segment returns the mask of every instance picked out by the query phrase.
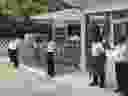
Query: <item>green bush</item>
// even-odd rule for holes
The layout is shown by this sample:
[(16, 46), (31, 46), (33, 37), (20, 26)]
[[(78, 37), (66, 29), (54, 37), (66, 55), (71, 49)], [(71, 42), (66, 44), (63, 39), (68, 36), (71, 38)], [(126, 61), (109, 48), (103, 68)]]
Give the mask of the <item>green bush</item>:
[(48, 13), (48, 0), (0, 0), (0, 15), (5, 16), (32, 16), (40, 14), (44, 14)]

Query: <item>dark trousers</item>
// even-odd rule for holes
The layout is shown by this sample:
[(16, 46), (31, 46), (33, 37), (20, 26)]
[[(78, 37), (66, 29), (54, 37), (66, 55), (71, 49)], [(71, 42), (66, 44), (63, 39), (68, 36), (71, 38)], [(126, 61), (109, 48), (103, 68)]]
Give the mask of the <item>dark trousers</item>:
[[(101, 86), (99, 87), (104, 87), (105, 74), (104, 69), (104, 64), (106, 63), (105, 60), (106, 62), (106, 57), (104, 53), (102, 53), (98, 56), (95, 56), (96, 60), (95, 66), (95, 70), (93, 74), (93, 78), (94, 82), (96, 82), (97, 83), (98, 82), (98, 84)], [(98, 77), (100, 81), (101, 82), (99, 82), (98, 81)]]
[(16, 56), (11, 58), (15, 58), (13, 59), (14, 65), (15, 69), (16, 68), (20, 67), (19, 66), (18, 58)]
[(40, 65), (42, 65), (40, 61), (41, 61), (42, 57), (41, 59), (40, 52), (41, 52), (39, 47), (37, 48), (33, 48), (35, 49), (34, 53), (35, 51), (35, 58), (37, 62), (38, 67)]
[(90, 75), (94, 76), (93, 77), (93, 82), (97, 84), (98, 84), (98, 74), (95, 72), (90, 72)]
[(55, 67), (54, 56), (54, 52), (48, 52), (48, 57), (47, 55), (48, 61), (48, 75), (52, 77), (56, 76), (55, 75)]
[(128, 62), (117, 62), (116, 65), (116, 72), (117, 82), (120, 90), (123, 91), (128, 91), (128, 79), (127, 75), (128, 71)]
[(104, 87), (105, 76), (105, 72), (103, 72), (99, 74), (100, 81), (100, 85), (99, 83), (100, 87)]
[[(99, 67), (97, 69), (99, 69), (97, 70), (98, 74), (99, 74), (99, 78), (100, 78), (100, 85), (101, 87), (104, 87), (104, 81), (105, 81), (105, 70), (104, 70), (104, 67), (106, 63), (106, 54), (104, 52), (100, 54), (100, 55), (99, 57), (98, 60), (96, 60), (97, 61), (97, 65), (99, 65)], [(99, 70), (99, 71), (98, 70)]]
[[(92, 74), (93, 76), (93, 82), (96, 82), (94, 83), (101, 85), (99, 86), (104, 86), (105, 74), (104, 72), (102, 73), (93, 72)], [(98, 80), (99, 77), (100, 83)]]
[(10, 60), (10, 61), (14, 63), (15, 68), (18, 68), (19, 64), (18, 59), (18, 50), (16, 49), (17, 50), (8, 49), (8, 53)]

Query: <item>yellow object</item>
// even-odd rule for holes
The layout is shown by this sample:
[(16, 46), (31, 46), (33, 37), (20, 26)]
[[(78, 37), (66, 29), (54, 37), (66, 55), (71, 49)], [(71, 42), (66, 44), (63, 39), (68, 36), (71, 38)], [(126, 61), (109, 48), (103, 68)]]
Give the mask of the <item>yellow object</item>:
[(8, 64), (0, 64), (0, 80), (15, 80), (16, 78), (16, 74), (15, 70), (17, 70), (13, 67), (15, 66), (11, 64), (8, 66)]

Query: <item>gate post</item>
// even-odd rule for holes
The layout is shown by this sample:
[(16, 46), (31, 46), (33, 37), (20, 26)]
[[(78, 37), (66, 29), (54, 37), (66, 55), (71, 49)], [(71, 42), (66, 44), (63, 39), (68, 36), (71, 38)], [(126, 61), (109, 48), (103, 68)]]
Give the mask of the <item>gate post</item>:
[(88, 48), (87, 43), (87, 34), (86, 36), (87, 32), (86, 33), (87, 29), (87, 25), (88, 21), (87, 21), (89, 18), (87, 14), (83, 13), (82, 15), (81, 13), (81, 51), (80, 64), (81, 70), (84, 72), (86, 72), (87, 68), (86, 70), (87, 66), (86, 68), (87, 64), (86, 66), (87, 62), (87, 52), (88, 54), (87, 50), (87, 46)]

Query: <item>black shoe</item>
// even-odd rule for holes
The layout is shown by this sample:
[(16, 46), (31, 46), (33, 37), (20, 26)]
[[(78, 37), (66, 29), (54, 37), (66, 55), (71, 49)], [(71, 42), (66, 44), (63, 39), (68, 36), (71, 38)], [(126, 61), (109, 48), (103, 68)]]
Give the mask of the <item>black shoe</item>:
[(50, 78), (54, 78), (56, 74), (55, 73), (52, 73), (48, 74)]
[(97, 86), (99, 84), (96, 82), (92, 82), (88, 85), (91, 86)]
[(122, 89), (120, 88), (116, 89), (115, 88), (114, 92), (117, 93), (122, 91)]
[(105, 88), (104, 84), (99, 84), (100, 89), (101, 88)]

